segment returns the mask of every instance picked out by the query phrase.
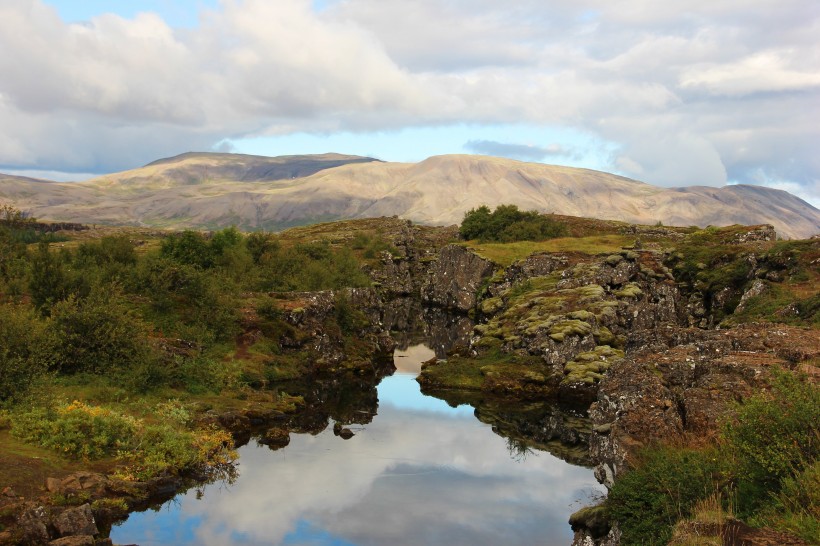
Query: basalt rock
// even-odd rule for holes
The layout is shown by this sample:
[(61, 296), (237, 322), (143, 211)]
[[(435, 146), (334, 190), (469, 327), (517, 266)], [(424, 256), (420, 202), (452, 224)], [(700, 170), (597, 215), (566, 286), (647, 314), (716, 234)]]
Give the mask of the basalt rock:
[(478, 293), (481, 286), (492, 275), (494, 268), (493, 263), (481, 257), (458, 245), (448, 245), (442, 249), (437, 260), (430, 268), (428, 274), (421, 287), (421, 300), (427, 304), (465, 313), (476, 307)]
[(596, 476), (608, 486), (625, 467), (625, 463), (636, 448), (658, 440), (666, 441), (691, 435), (703, 438), (717, 433), (719, 423), (731, 403), (742, 400), (768, 386), (771, 368), (791, 369), (820, 357), (820, 331), (787, 326), (758, 324), (742, 326), (725, 331), (667, 327), (635, 333), (630, 337), (628, 357), (612, 367), (600, 384), (596, 403), (591, 406), (590, 413), (593, 423), (593, 433), (590, 439), (591, 456), (597, 464)]

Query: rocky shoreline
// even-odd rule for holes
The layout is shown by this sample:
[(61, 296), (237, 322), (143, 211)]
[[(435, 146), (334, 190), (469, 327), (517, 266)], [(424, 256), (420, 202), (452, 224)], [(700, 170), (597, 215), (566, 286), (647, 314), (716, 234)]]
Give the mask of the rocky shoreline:
[[(418, 382), (441, 398), (471, 396), (478, 416), (511, 437), (521, 433), (540, 443), (559, 442), (565, 459), (595, 466), (597, 480), (610, 487), (638, 447), (660, 440), (713, 435), (728, 404), (766, 388), (773, 367), (816, 373), (820, 349), (820, 330), (785, 324), (742, 324), (716, 329), (729, 308), (732, 312), (794, 273), (789, 259), (776, 260), (757, 251), (758, 244), (775, 238), (770, 225), (732, 231), (732, 245), (746, 245), (744, 282), (713, 291), (684, 281), (676, 254), (650, 242), (657, 238), (679, 241), (684, 237), (676, 230), (628, 227), (637, 244), (614, 252), (539, 252), (503, 267), (460, 244), (444, 244), (454, 236), (454, 228), (424, 228), (396, 218), (391, 240), (396, 251), (382, 251), (378, 265), (368, 268), (374, 288), (268, 295), (282, 306), (282, 318), (291, 328), (280, 337), (281, 350), (288, 355), (307, 355), (272, 384), (260, 379), (261, 390), (287, 384), (289, 397), (225, 412), (201, 411), (197, 421), (229, 430), (238, 446), (254, 438), (275, 450), (288, 444), (290, 432), (325, 430), (332, 418), (339, 426), (338, 437), (350, 437), (346, 424), (369, 422), (377, 408), (376, 383), (393, 370), (391, 357), (397, 338), (418, 327), (425, 312), (441, 336), (432, 335), (437, 357), (425, 365)], [(0, 497), (0, 513), (5, 530), (0, 531), (0, 544), (104, 545), (112, 522), (204, 481), (230, 477), (197, 475), (197, 471), (143, 482), (127, 481), (92, 472), (80, 472), (61, 479), (48, 478), (41, 499), (23, 499), (7, 488)], [(600, 513), (586, 508), (571, 519), (578, 546), (616, 545), (619, 541), (617, 525), (602, 519)], [(532, 410), (539, 421), (532, 432), (495, 401), (498, 397), (519, 401), (557, 401), (569, 408), (566, 412)], [(342, 380), (359, 386), (352, 407), (328, 409)], [(346, 338), (334, 320), (343, 304), (356, 312)], [(261, 335), (255, 316), (247, 316), (241, 335), (250, 340)], [(460, 346), (451, 342), (459, 337), (468, 341)]]

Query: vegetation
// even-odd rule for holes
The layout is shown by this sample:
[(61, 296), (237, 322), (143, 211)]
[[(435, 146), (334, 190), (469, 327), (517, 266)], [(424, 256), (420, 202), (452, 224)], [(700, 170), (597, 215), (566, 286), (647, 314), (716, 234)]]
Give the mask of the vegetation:
[[(190, 231), (144, 236), (125, 231), (81, 236), (67, 241), (37, 231), (32, 221), (11, 207), (0, 207), (0, 433), (5, 441), (27, 442), (30, 449), (50, 450), (69, 460), (108, 462), (131, 480), (198, 470), (217, 472), (234, 458), (228, 433), (196, 424), (194, 416), (209, 408), (234, 409), (256, 400), (277, 411), (292, 411), (299, 400), (278, 391), (282, 384), (310, 373), (344, 370), (347, 363), (371, 358), (362, 336), (368, 334), (369, 321), (343, 288), (369, 286), (370, 279), (361, 266), (376, 267), (383, 259), (403, 255), (374, 219), (364, 230), (347, 223), (303, 227), (287, 235), (243, 233), (231, 228), (205, 233)], [(636, 244), (635, 230), (599, 221), (578, 222), (501, 205), (493, 211), (483, 206), (466, 214), (459, 233), (475, 251), (504, 267), (536, 251), (565, 253), (566, 267), (543, 276), (534, 276), (496, 292), (487, 287), (505, 282), (501, 277), (489, 279), (481, 290), (493, 293), (477, 309), (488, 321), (475, 327), (477, 355), (455, 354), (426, 367), (420, 381), (429, 389), (458, 388), (476, 395), (490, 393), (514, 394), (518, 399), (542, 399), (567, 386), (592, 387), (623, 357), (627, 339), (620, 330), (605, 327), (625, 303), (648, 297), (637, 283), (596, 284), (597, 268), (629, 262), (658, 279), (672, 271), (685, 289), (701, 293), (717, 321), (779, 320), (808, 326), (820, 324), (818, 242), (802, 241), (761, 244), (752, 257), (748, 245), (735, 243), (733, 229), (669, 229), (676, 237), (642, 240), (660, 251), (676, 241), (676, 249), (661, 266), (642, 253), (623, 248)], [(754, 524), (775, 526), (818, 542), (820, 399), (815, 385), (782, 373), (770, 393), (751, 398), (737, 408), (717, 447), (651, 446), (639, 454), (632, 469), (617, 481), (604, 508), (620, 522), (626, 544), (664, 544), (681, 518), (697, 517), (711, 501)], [(527, 350), (527, 340), (538, 339), (547, 347), (592, 335), (594, 342), (557, 370)], [(302, 292), (336, 289), (321, 323), (295, 327), (313, 296)], [(343, 360), (319, 358), (307, 342), (313, 330), (320, 330)], [(741, 297), (755, 281), (763, 285), (762, 293), (745, 299), (743, 309), (734, 313)], [(447, 235), (429, 235), (440, 247)], [(511, 451), (524, 449), (512, 440)]]
[[(36, 223), (12, 207), (0, 205), (0, 431), (9, 442), (52, 451), (69, 460), (110, 462), (124, 478), (141, 479), (196, 470), (198, 474), (224, 470), (233, 458), (231, 435), (221, 430), (195, 426), (194, 414), (209, 408), (234, 408), (256, 403), (285, 412), (296, 410), (296, 399), (278, 391), (251, 391), (273, 380), (297, 378), (322, 365), (308, 348), (283, 349), (283, 338), (298, 347), (305, 336), (285, 320), (286, 310), (293, 312), (302, 303), (298, 292), (368, 286), (371, 282), (360, 266), (383, 252), (399, 253), (378, 232), (364, 231), (340, 244), (304, 228), (296, 238), (264, 233), (243, 234), (232, 228), (206, 233), (190, 231), (163, 234), (124, 230), (90, 230), (72, 235), (71, 240), (40, 233)], [(339, 338), (348, 358), (368, 358), (357, 335), (368, 321), (342, 291), (337, 291), (331, 314), (321, 319), (323, 330)]]
[(520, 211), (516, 205), (499, 205), (492, 213), (488, 206), (482, 205), (476, 209), (472, 209), (465, 214), (459, 230), (461, 237), (467, 240), (475, 239), (482, 241), (510, 242), (527, 240), (538, 241), (559, 237), (568, 233), (566, 226), (547, 215), (542, 215), (535, 211)]
[[(807, 324), (820, 325), (820, 290), (820, 272), (815, 265), (820, 257), (820, 246), (816, 240), (786, 241), (759, 244), (755, 256), (750, 256), (750, 246), (739, 244), (736, 239), (740, 228), (718, 228), (710, 227), (690, 234), (675, 250), (666, 261), (677, 281), (689, 289), (703, 294), (707, 312), (713, 316), (716, 324), (726, 319), (726, 325), (756, 321), (773, 321), (794, 324)], [(741, 297), (755, 281), (763, 284), (759, 294), (745, 303), (743, 309), (736, 313)], [(753, 267), (757, 276), (752, 275)]]
[(715, 495), (722, 500), (724, 509), (733, 511), (753, 524), (768, 525), (796, 534), (811, 543), (820, 542), (820, 470), (820, 388), (806, 379), (787, 372), (778, 372), (771, 393), (761, 393), (740, 404), (724, 428), (722, 440), (717, 447), (693, 448), (670, 445), (652, 446), (641, 451), (631, 470), (616, 481), (606, 502), (610, 515), (619, 522), (625, 544), (666, 544), (672, 535), (674, 525), (678, 520), (692, 517), (699, 504)]

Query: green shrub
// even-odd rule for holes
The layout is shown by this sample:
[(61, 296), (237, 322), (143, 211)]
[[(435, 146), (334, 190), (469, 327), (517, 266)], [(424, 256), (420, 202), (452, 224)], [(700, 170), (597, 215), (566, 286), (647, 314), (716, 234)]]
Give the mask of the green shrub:
[(44, 315), (49, 315), (51, 306), (65, 299), (71, 292), (69, 279), (61, 258), (50, 251), (48, 242), (40, 242), (35, 254), (30, 260), (31, 273), (29, 283), (29, 289), (34, 306)]
[(784, 480), (798, 474), (817, 460), (820, 447), (820, 389), (810, 382), (791, 373), (781, 371), (775, 374), (771, 393), (762, 393), (751, 397), (737, 407), (735, 416), (726, 424), (724, 432), (727, 443), (727, 452), (734, 457), (738, 481), (738, 513), (742, 516), (749, 515), (768, 501), (771, 495), (779, 491)]
[(236, 457), (231, 436), (227, 431), (215, 429), (186, 430), (182, 428), (188, 414), (176, 404), (161, 405), (159, 409), (164, 420), (162, 424), (150, 424), (107, 408), (76, 401), (69, 404), (60, 404), (53, 406), (33, 406), (11, 413), (11, 433), (22, 440), (56, 451), (69, 458), (92, 460), (115, 456), (129, 464), (122, 472), (122, 477), (133, 479), (146, 479), (156, 476), (180, 473), (195, 468), (208, 474), (226, 470)]
[(341, 331), (345, 335), (352, 335), (366, 327), (369, 323), (364, 313), (355, 307), (351, 302), (346, 292), (340, 291), (335, 295), (334, 310), (334, 318)]
[(15, 399), (25, 393), (34, 378), (45, 372), (47, 365), (46, 347), (44, 347), (44, 325), (30, 308), (20, 305), (0, 304), (0, 402)]
[(51, 332), (51, 350), (53, 366), (56, 370), (66, 373), (86, 372), (97, 373), (112, 373), (119, 369), (124, 369), (152, 358), (146, 335), (147, 329), (143, 322), (128, 308), (116, 289), (108, 291), (101, 288), (96, 290), (86, 299), (80, 300), (73, 296), (55, 305), (49, 325)]
[(520, 211), (516, 205), (500, 205), (491, 213), (488, 207), (483, 205), (476, 209), (472, 209), (465, 214), (459, 230), (461, 237), (468, 240), (475, 239), (486, 241), (511, 242), (525, 240), (538, 241), (562, 236), (567, 233), (566, 226), (547, 215), (542, 215), (535, 211)]
[(771, 526), (794, 534), (802, 538), (811, 544), (820, 544), (820, 461), (815, 460), (812, 464), (796, 475), (785, 478), (781, 483), (781, 490), (769, 498), (765, 506), (749, 520), (752, 524), (760, 526)]
[(120, 451), (129, 448), (133, 437), (137, 431), (137, 420), (102, 407), (90, 406), (78, 401), (52, 408), (35, 406), (12, 414), (12, 434), (23, 440), (58, 452), (68, 457), (88, 460), (92, 460), (115, 455)]
[(715, 449), (699, 450), (666, 446), (655, 446), (643, 449), (638, 455), (636, 466), (618, 477), (609, 494), (606, 505), (613, 519), (617, 521), (623, 534), (622, 543), (626, 545), (665, 545), (671, 537), (673, 525), (680, 519), (689, 517), (695, 504), (700, 500), (716, 492), (716, 484), (721, 483), (725, 468)]

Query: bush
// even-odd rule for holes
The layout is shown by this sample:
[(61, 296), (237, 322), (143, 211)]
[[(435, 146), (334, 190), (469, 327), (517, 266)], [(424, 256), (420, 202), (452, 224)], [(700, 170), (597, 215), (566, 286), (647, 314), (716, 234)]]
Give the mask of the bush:
[(36, 252), (30, 261), (31, 267), (31, 274), (29, 282), (29, 288), (33, 304), (44, 315), (48, 315), (54, 304), (67, 298), (71, 292), (69, 279), (64, 267), (61, 257), (51, 252), (48, 243), (40, 242)]
[(782, 371), (775, 373), (771, 394), (762, 393), (748, 399), (737, 407), (736, 415), (725, 425), (724, 435), (727, 441), (727, 452), (734, 457), (738, 481), (738, 513), (742, 516), (748, 516), (769, 500), (770, 496), (780, 491), (783, 481), (800, 473), (817, 460), (820, 443), (820, 389), (808, 381), (793, 374)]
[(672, 534), (672, 528), (679, 519), (689, 517), (697, 502), (716, 492), (716, 485), (722, 482), (722, 476), (725, 470), (716, 449), (700, 450), (667, 446), (655, 446), (643, 449), (638, 455), (636, 466), (620, 476), (611, 489), (606, 504), (613, 519), (617, 521), (623, 534), (622, 538), (623, 544), (660, 545), (667, 544)]
[(46, 357), (44, 353), (44, 325), (28, 307), (0, 304), (0, 353), (0, 402), (14, 399), (25, 393), (34, 378), (46, 371)]
[(53, 450), (71, 458), (93, 460), (115, 456), (129, 463), (123, 477), (134, 479), (147, 479), (161, 475), (176, 474), (196, 468), (207, 475), (212, 475), (231, 465), (236, 456), (230, 434), (226, 431), (215, 429), (184, 430), (179, 408), (172, 404), (159, 407), (167, 412), (169, 407), (175, 417), (160, 424), (150, 424), (107, 408), (76, 401), (69, 404), (60, 404), (55, 407), (37, 406), (11, 413), (11, 431), (13, 435), (25, 441)]
[(58, 452), (68, 457), (92, 460), (115, 455), (120, 451), (128, 448), (137, 430), (137, 421), (132, 418), (101, 407), (87, 405), (78, 401), (55, 408), (43, 407), (35, 407), (12, 414), (12, 434), (23, 440)]
[(94, 373), (112, 373), (147, 361), (153, 357), (146, 339), (147, 328), (126, 305), (116, 290), (107, 293), (102, 289), (97, 289), (86, 299), (80, 300), (73, 296), (55, 305), (49, 325), (51, 332), (51, 348), (53, 367), (63, 373), (87, 372)]
[(465, 214), (460, 229), (460, 236), (467, 240), (476, 239), (484, 241), (511, 242), (525, 240), (531, 240), (538, 241), (562, 236), (567, 233), (566, 226), (556, 221), (547, 215), (542, 215), (535, 211), (521, 212), (516, 205), (499, 205), (492, 213), (487, 206), (482, 206), (477, 209), (472, 209)]
[(775, 527), (797, 535), (811, 544), (820, 544), (820, 463), (816, 460), (797, 475), (785, 478), (781, 483), (781, 489), (779, 493), (771, 496), (766, 506), (751, 518), (751, 524)]

